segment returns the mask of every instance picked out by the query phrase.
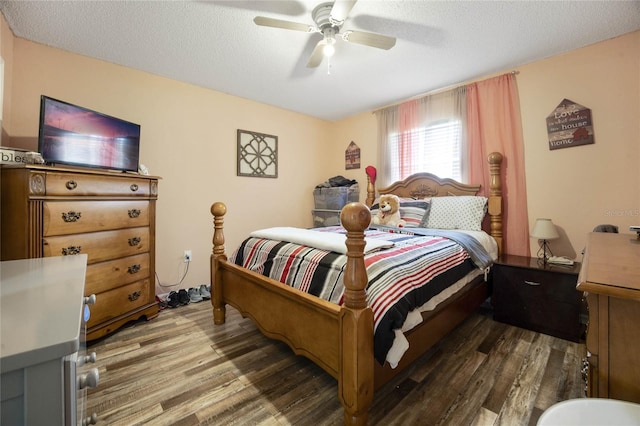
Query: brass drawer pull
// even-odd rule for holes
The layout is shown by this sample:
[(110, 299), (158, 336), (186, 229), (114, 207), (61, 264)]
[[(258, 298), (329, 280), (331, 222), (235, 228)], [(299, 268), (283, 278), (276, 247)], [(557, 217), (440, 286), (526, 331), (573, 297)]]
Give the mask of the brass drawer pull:
[(133, 237), (128, 240), (129, 245), (132, 246), (136, 246), (140, 244), (141, 240), (141, 238), (139, 237)]
[(541, 284), (537, 282), (529, 281), (525, 280), (524, 283), (531, 286), (540, 286)]
[(138, 273), (141, 269), (141, 265), (139, 264), (135, 264), (133, 265), (128, 267), (128, 272), (129, 274), (133, 274)]
[(140, 291), (136, 291), (131, 294), (128, 295), (128, 299), (131, 301), (135, 301), (136, 300), (141, 296), (141, 292)]
[(75, 190), (73, 189), (77, 188), (77, 182), (73, 180), (70, 180), (66, 182), (66, 185), (65, 185), (68, 190)]
[(81, 217), (81, 212), (70, 211), (65, 213), (63, 211), (62, 216), (63, 221), (69, 223), (73, 222), (77, 222)]
[(81, 246), (70, 246), (65, 248), (64, 249), (63, 247), (61, 251), (63, 256), (71, 255), (75, 255), (80, 254), (81, 250)]
[(128, 211), (128, 216), (131, 218), (136, 218), (140, 216), (141, 212), (141, 210), (139, 209), (131, 209), (129, 210)]
[(132, 192), (134, 192), (138, 191), (139, 188), (137, 184), (131, 184), (130, 188)]

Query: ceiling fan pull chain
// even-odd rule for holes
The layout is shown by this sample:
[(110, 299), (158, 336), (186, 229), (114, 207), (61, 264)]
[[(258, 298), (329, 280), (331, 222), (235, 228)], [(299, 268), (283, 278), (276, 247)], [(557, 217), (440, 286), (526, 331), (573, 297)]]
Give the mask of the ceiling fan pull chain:
[(331, 57), (328, 57), (327, 60), (327, 75), (331, 75)]

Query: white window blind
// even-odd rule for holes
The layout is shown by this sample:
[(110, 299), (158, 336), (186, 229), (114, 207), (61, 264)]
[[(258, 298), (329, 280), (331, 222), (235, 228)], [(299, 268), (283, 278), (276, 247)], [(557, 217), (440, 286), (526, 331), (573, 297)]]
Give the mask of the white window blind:
[(461, 165), (462, 125), (460, 120), (456, 119), (433, 122), (427, 126), (414, 129), (407, 137), (411, 146), (411, 157), (410, 166), (403, 166), (400, 156), (400, 138), (398, 132), (389, 136), (389, 150), (391, 181), (401, 180), (412, 174), (425, 171), (436, 175), (442, 178), (450, 178), (461, 181)]

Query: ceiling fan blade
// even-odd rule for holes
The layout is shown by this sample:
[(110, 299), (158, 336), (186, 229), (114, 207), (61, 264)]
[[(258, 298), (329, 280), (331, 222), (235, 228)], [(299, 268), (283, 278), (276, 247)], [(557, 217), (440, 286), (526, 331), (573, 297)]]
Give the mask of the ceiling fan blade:
[(381, 49), (388, 50), (395, 46), (396, 38), (379, 34), (357, 31), (346, 31), (340, 35), (344, 40), (350, 42), (369, 46)]
[(319, 41), (316, 45), (308, 62), (306, 66), (309, 68), (313, 68), (318, 67), (321, 63), (324, 57), (323, 50), (326, 43), (324, 39)]
[(330, 14), (330, 18), (336, 26), (341, 26), (344, 22), (357, 1), (358, 0), (336, 0), (331, 10)]
[(256, 25), (263, 26), (272, 27), (311, 33), (318, 31), (316, 27), (312, 25), (305, 24), (265, 17), (258, 16), (253, 19)]

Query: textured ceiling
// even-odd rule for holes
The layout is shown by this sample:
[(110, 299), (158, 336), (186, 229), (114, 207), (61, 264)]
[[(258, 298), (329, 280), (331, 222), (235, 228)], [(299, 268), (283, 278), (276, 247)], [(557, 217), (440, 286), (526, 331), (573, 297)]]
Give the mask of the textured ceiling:
[(65, 50), (328, 120), (336, 120), (391, 104), (426, 92), (497, 72), (515, 69), (521, 65), (640, 29), (640, 1), (357, 1), (343, 28), (379, 33), (396, 37), (396, 46), (387, 51), (338, 40), (329, 75), (326, 61), (313, 70), (305, 65), (320, 35), (258, 26), (252, 21), (256, 15), (311, 24), (311, 10), (322, 1), (300, 1), (0, 1), (0, 9), (16, 36)]

